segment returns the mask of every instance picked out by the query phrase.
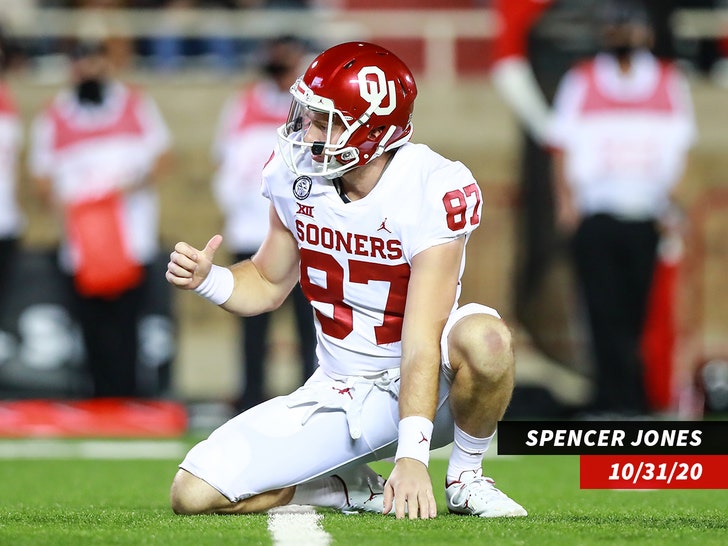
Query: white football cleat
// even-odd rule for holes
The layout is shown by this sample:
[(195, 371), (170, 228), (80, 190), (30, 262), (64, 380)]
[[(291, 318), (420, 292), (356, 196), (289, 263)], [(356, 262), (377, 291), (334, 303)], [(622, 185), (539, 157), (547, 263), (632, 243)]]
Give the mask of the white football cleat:
[(343, 471), (338, 471), (333, 476), (341, 481), (344, 487), (344, 492), (347, 498), (347, 504), (340, 510), (345, 513), (372, 512), (381, 514), (383, 510), (384, 479), (367, 465), (363, 464)]
[(495, 481), (491, 478), (482, 475), (482, 469), (462, 472), (458, 481), (446, 485), (446, 495), (447, 507), (451, 513), (474, 515), (481, 517), (514, 517), (527, 516), (526, 510), (501, 491), (495, 487)]

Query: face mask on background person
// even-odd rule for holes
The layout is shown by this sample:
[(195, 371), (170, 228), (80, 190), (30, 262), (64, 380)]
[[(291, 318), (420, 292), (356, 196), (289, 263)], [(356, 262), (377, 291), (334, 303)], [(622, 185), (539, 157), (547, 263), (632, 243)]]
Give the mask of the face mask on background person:
[(272, 77), (276, 77), (284, 74), (289, 71), (291, 67), (284, 63), (276, 61), (272, 61), (262, 65), (262, 69), (264, 73)]
[(634, 45), (630, 43), (625, 43), (621, 44), (615, 44), (608, 48), (608, 52), (614, 55), (617, 59), (622, 60), (626, 59), (631, 56), (635, 49)]
[(644, 5), (636, 0), (608, 0), (601, 5), (602, 8), (600, 22), (602, 29), (602, 50), (613, 55), (620, 61), (627, 60), (633, 52), (641, 48), (650, 46), (651, 38), (651, 27), (648, 13)]
[(103, 103), (105, 92), (105, 82), (99, 78), (85, 78), (78, 82), (76, 86), (76, 95), (78, 100), (82, 105), (97, 106)]

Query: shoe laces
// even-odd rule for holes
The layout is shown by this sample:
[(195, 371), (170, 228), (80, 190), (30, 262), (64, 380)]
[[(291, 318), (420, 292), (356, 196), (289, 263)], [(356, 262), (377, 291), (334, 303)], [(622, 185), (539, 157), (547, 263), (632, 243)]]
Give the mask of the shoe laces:
[[(492, 485), (495, 484), (495, 480), (489, 477), (483, 476), (482, 469), (473, 470), (465, 471), (461, 472), (459, 478), (450, 482), (446, 482), (446, 489), (454, 485), (459, 484), (463, 486), (475, 483), (487, 482)], [(472, 477), (468, 476), (472, 474)]]
[[(459, 480), (451, 482), (447, 486), (447, 490), (457, 485), (457, 491), (454, 492), (451, 498), (451, 503), (459, 505), (467, 504), (468, 500), (475, 495), (477, 497), (485, 494), (490, 496), (503, 497), (507, 496), (495, 487), (495, 480), (482, 474), (482, 469), (474, 471), (468, 471), (461, 473)], [(463, 475), (472, 473), (472, 479)]]

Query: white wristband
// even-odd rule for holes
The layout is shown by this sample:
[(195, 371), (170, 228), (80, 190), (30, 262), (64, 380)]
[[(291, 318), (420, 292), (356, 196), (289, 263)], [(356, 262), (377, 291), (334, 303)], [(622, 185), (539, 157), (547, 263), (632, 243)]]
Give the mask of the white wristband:
[(411, 458), (419, 461), (428, 466), (430, 454), (432, 432), (433, 430), (433, 422), (424, 417), (418, 416), (410, 416), (401, 419), (399, 423), (398, 446), (395, 458), (395, 462), (402, 458)]
[(230, 269), (213, 264), (209, 273), (205, 279), (194, 291), (196, 293), (217, 305), (221, 305), (229, 299), (232, 294), (234, 286), (234, 278)]

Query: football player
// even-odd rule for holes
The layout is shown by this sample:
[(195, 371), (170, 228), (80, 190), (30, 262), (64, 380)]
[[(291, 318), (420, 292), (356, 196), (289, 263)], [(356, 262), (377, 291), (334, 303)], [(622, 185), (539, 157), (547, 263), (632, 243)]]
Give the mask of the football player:
[[(194, 291), (232, 313), (247, 316), (275, 309), (298, 282), (312, 306), (316, 324), (318, 368), (310, 379), (292, 394), (270, 400), (234, 417), (189, 451), (174, 479), (171, 490), (172, 509), (180, 514), (260, 512), (284, 504), (312, 505), (343, 510), (394, 513), (399, 518), (431, 518), (438, 514), (428, 467), (430, 450), (454, 442), (447, 472), (446, 497), (449, 511), (486, 517), (525, 516), (527, 511), (495, 487), (493, 480), (482, 475), (482, 460), (513, 391), (514, 363), (511, 332), (494, 309), (479, 304), (457, 305), (468, 237), (479, 224), (482, 211), (481, 190), (466, 166), (446, 159), (424, 145), (411, 143), (413, 106), (418, 91), (412, 73), (394, 53), (371, 43), (354, 42), (337, 45), (320, 54), (290, 89), (294, 98), (288, 120), (279, 130), (278, 144), (263, 173), (262, 192), (270, 201), (270, 229), (259, 251), (250, 259), (226, 268), (212, 263), (223, 237), (215, 234), (201, 250), (181, 241), (174, 248), (166, 277), (173, 286)], [(386, 483), (366, 463), (394, 456), (395, 465)]]

